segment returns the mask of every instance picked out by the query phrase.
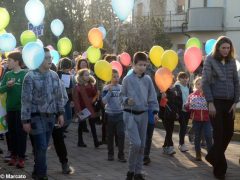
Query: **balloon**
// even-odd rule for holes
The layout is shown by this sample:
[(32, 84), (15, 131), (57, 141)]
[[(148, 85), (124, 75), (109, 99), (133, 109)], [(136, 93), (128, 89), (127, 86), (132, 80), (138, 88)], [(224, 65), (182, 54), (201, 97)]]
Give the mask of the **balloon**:
[(200, 40), (198, 38), (194, 37), (192, 38), (191, 38), (187, 41), (186, 45), (186, 49), (190, 47), (197, 47), (201, 49), (202, 48), (202, 44)]
[(120, 78), (122, 75), (123, 69), (121, 64), (117, 61), (112, 61), (110, 64), (112, 65), (112, 69), (116, 69), (118, 72)]
[(166, 92), (166, 91), (172, 84), (173, 80), (173, 76), (171, 71), (167, 68), (163, 68), (165, 67), (161, 68), (160, 68), (156, 71), (155, 76), (155, 80), (156, 84), (160, 90), (162, 92)]
[(56, 36), (59, 37), (62, 33), (64, 29), (64, 26), (61, 20), (57, 19), (54, 19), (51, 23), (51, 27), (50, 25), (52, 33)]
[(103, 40), (103, 35), (101, 31), (97, 28), (93, 28), (89, 31), (88, 36), (89, 41), (94, 47), (99, 48), (100, 48), (101, 45)]
[(172, 50), (166, 50), (163, 54), (161, 58), (162, 66), (162, 67), (166, 67), (167, 68), (171, 71), (173, 71), (176, 67), (178, 63), (178, 56), (176, 52)]
[(10, 33), (6, 33), (1, 35), (0, 36), (0, 50), (7, 52), (14, 50), (16, 46), (16, 40), (14, 36)]
[(97, 62), (94, 66), (94, 71), (97, 77), (102, 80), (106, 82), (107, 82), (111, 81), (112, 77), (112, 67), (110, 63), (105, 60), (101, 60)]
[(101, 53), (99, 49), (97, 48), (92, 47), (94, 46), (90, 46), (87, 50), (87, 56), (88, 60), (92, 63), (96, 63), (101, 57)]
[(3, 30), (0, 30), (0, 35), (3, 34), (7, 33), (5, 29), (1, 29)]
[(111, 5), (112, 3), (112, 7), (114, 11), (118, 18), (122, 21), (126, 20), (131, 13), (133, 9), (134, 5), (134, 0), (112, 0)]
[(57, 46), (59, 52), (62, 56), (66, 56), (67, 55), (71, 52), (72, 48), (72, 44), (70, 39), (66, 37), (65, 37), (63, 38), (62, 38), (58, 41)]
[(192, 73), (198, 68), (202, 61), (202, 53), (201, 49), (200, 49), (196, 47), (191, 47), (187, 49), (184, 54), (184, 62), (187, 69), (190, 73)]
[(127, 74), (126, 76), (127, 76), (133, 73), (133, 69), (130, 69)]
[(53, 46), (51, 45), (47, 45), (49, 46), (45, 46), (50, 50), (55, 50)]
[(106, 28), (105, 30), (104, 26), (101, 26), (97, 28), (102, 32), (103, 38), (104, 40), (106, 36)]
[(45, 14), (45, 10), (44, 6), (40, 0), (30, 0), (26, 3), (25, 8), (25, 14), (30, 23), (31, 23), (35, 26), (39, 26), (43, 21)]
[(31, 42), (27, 44), (23, 47), (22, 54), (23, 60), (25, 64), (28, 68), (32, 70), (36, 69), (40, 67), (44, 60), (45, 55), (43, 47), (42, 47), (36, 42)]
[(56, 65), (57, 65), (60, 59), (60, 53), (59, 55), (58, 51), (54, 50), (50, 50), (50, 53), (53, 59), (52, 62), (53, 63)]
[(121, 64), (125, 66), (129, 66), (131, 63), (131, 57), (128, 53), (124, 52), (121, 54), (120, 55), (120, 60)]
[(103, 47), (103, 41), (101, 41), (101, 43), (99, 47), (98, 48), (102, 49)]
[(42, 41), (39, 39), (37, 39), (36, 41), (42, 48), (44, 46)]
[(0, 30), (4, 29), (5, 28), (6, 28), (10, 21), (10, 16), (7, 10), (7, 9), (0, 7), (0, 20), (1, 18), (0, 23)]
[(205, 47), (205, 51), (208, 56), (210, 53), (211, 53), (216, 42), (216, 40), (214, 39), (210, 39), (206, 42)]
[(239, 71), (240, 69), (240, 63), (237, 59), (236, 61), (237, 71)]
[(82, 54), (82, 58), (86, 59), (87, 57), (87, 52), (86, 51)]
[(161, 59), (163, 52), (164, 54), (164, 49), (160, 46), (153, 46), (150, 51), (149, 53), (149, 57), (151, 61), (154, 65), (154, 66), (158, 67), (161, 66)]
[(23, 32), (22, 33), (20, 37), (21, 44), (24, 46), (28, 43), (31, 42), (36, 42), (37, 40), (37, 38), (34, 32), (30, 30), (27, 30)]

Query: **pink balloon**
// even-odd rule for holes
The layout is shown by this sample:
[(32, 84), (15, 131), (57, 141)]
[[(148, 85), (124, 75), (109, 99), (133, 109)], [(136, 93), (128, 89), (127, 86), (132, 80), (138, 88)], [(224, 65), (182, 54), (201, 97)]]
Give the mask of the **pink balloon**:
[(116, 69), (118, 71), (119, 77), (121, 77), (123, 72), (123, 68), (121, 64), (117, 61), (112, 61), (110, 64), (112, 65), (112, 69)]
[(196, 47), (191, 47), (187, 49), (184, 54), (184, 62), (187, 69), (190, 73), (192, 73), (198, 68), (202, 61), (202, 52), (200, 48)]
[(86, 51), (82, 54), (82, 58), (86, 59), (87, 57), (87, 52)]
[(49, 46), (45, 46), (50, 50), (55, 50), (53, 46), (51, 45), (47, 45)]
[(125, 66), (129, 66), (131, 63), (131, 57), (128, 53), (124, 52), (121, 54), (120, 55), (120, 60), (121, 64)]

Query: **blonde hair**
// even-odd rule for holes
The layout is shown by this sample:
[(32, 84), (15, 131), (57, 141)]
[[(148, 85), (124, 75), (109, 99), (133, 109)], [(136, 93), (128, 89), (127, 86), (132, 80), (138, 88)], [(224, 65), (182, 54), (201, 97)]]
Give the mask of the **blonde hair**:
[[(85, 82), (83, 78), (84, 73), (87, 72), (90, 74), (90, 70), (88, 69), (80, 69), (76, 74), (75, 79), (78, 84), (83, 85), (85, 84)], [(96, 83), (96, 79), (91, 75), (89, 75), (89, 82), (93, 85), (97, 84)]]
[(195, 78), (193, 82), (193, 90), (196, 91), (197, 90), (196, 85), (198, 81), (202, 80), (202, 78), (203, 77), (199, 76)]

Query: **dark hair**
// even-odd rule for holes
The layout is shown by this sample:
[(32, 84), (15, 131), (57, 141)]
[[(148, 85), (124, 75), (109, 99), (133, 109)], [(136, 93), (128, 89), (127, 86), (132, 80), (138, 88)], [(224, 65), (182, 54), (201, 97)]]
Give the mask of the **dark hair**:
[(81, 69), (80, 64), (81, 66), (81, 62), (83, 62), (83, 61), (87, 63), (87, 68), (89, 69), (90, 68), (89, 65), (88, 61), (86, 59), (80, 58), (78, 60), (77, 58), (76, 71), (76, 72), (80, 70)]
[(57, 66), (53, 63), (52, 62), (50, 69), (53, 71), (57, 72)]
[(224, 36), (220, 36), (217, 40), (211, 55), (212, 55), (213, 58), (217, 60), (221, 61), (223, 58), (219, 51), (220, 46), (225, 43), (228, 43), (230, 46), (230, 51), (225, 60), (228, 61), (233, 60), (231, 59), (235, 59), (234, 56), (234, 50), (232, 42), (228, 37)]
[(112, 73), (117, 73), (119, 72), (115, 69), (112, 69)]
[(71, 69), (72, 65), (72, 61), (68, 58), (67, 57), (60, 59), (59, 64), (59, 68), (62, 70), (67, 69)]
[(113, 54), (108, 54), (104, 57), (104, 61), (105, 60), (109, 62), (116, 61), (117, 60), (117, 56)]
[(45, 52), (50, 52), (50, 49), (46, 47), (44, 47), (44, 52), (47, 53)]
[(133, 57), (133, 63), (136, 64), (140, 61), (148, 62), (148, 56), (143, 52), (136, 52)]
[(10, 58), (14, 60), (14, 61), (18, 61), (19, 62), (19, 66), (22, 66), (23, 64), (22, 53), (18, 51), (13, 51), (15, 52), (11, 52), (8, 56), (8, 60)]
[(189, 78), (188, 74), (185, 72), (179, 72), (177, 76), (177, 80), (187, 78)]

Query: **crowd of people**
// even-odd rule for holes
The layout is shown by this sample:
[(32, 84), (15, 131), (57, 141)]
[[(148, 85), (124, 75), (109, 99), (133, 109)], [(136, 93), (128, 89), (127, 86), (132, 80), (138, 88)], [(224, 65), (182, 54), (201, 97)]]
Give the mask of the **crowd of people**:
[[(62, 167), (62, 173), (71, 175), (72, 169), (69, 164), (67, 154), (67, 148), (64, 141), (65, 132), (72, 121), (78, 121), (78, 136), (77, 147), (88, 148), (83, 138), (83, 131), (89, 131), (86, 122), (89, 122), (95, 148), (106, 142), (108, 151), (107, 160), (112, 162), (115, 158), (114, 153), (114, 140), (118, 148), (117, 160), (122, 163), (128, 162), (128, 171), (126, 175), (126, 180), (140, 180), (145, 179), (142, 173), (142, 166), (151, 163), (150, 154), (152, 139), (155, 125), (161, 118), (166, 131), (165, 140), (163, 146), (163, 153), (171, 156), (176, 153), (172, 138), (174, 122), (178, 121), (180, 126), (179, 135), (179, 149), (182, 153), (189, 151), (185, 139), (188, 129), (189, 120), (191, 119), (197, 161), (202, 161), (201, 142), (206, 143), (208, 153), (206, 159), (213, 167), (213, 175), (219, 179), (224, 179), (227, 168), (225, 153), (234, 131), (234, 116), (239, 98), (239, 83), (232, 42), (229, 38), (222, 36), (217, 41), (213, 51), (204, 61), (202, 75), (196, 76), (193, 82), (189, 82), (190, 77), (187, 72), (179, 72), (169, 88), (166, 92), (160, 92), (154, 83), (154, 74), (155, 70), (150, 63), (147, 53), (143, 52), (136, 52), (133, 57), (132, 64), (133, 72), (128, 74), (126, 68), (121, 78), (117, 70), (112, 69), (112, 81), (105, 83), (96, 77), (93, 70), (86, 57), (81, 56), (78, 52), (74, 52), (72, 60), (66, 57), (61, 59), (57, 65), (52, 64), (52, 58), (48, 48), (44, 48), (45, 54), (44, 61), (37, 70), (27, 70), (23, 63), (21, 49), (16, 50), (8, 55), (1, 81), (0, 94), (7, 93), (6, 104), (8, 131), (5, 135), (10, 156), (5, 159), (9, 166), (15, 166), (19, 168), (24, 168), (27, 148), (26, 141), (29, 134), (34, 156), (34, 166), (32, 174), (33, 179), (47, 180), (47, 164), (46, 155), (50, 137), (52, 136), (55, 149)], [(96, 129), (96, 123), (102, 122), (102, 140), (99, 140)], [(129, 155), (125, 155), (125, 136), (129, 137)], [(109, 62), (118, 58), (114, 55), (107, 55), (102, 57)]]

